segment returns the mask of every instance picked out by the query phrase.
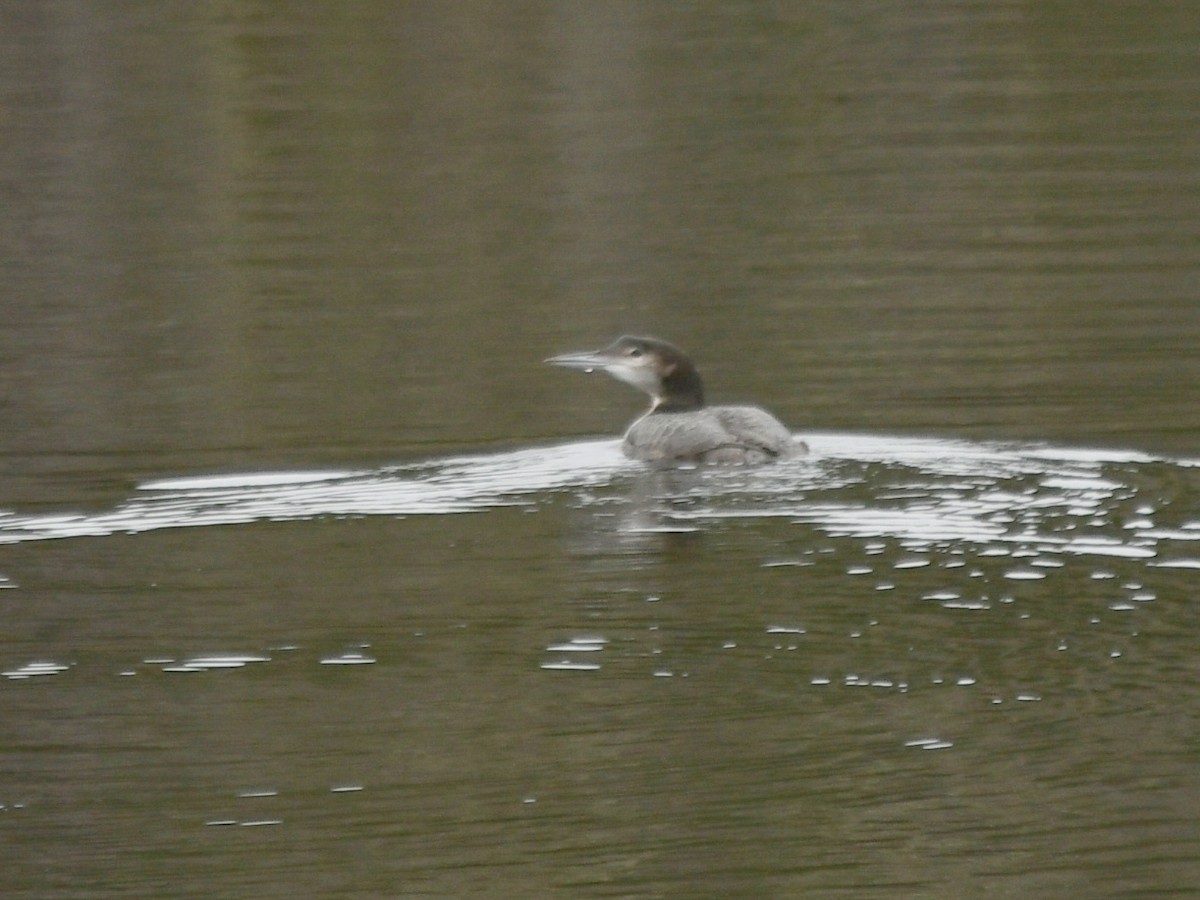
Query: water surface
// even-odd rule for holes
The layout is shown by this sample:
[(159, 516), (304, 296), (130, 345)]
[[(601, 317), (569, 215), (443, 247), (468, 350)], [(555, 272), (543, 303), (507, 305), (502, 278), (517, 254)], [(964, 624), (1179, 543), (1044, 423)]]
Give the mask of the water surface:
[[(461, 4), (31, 3), (1, 5), (0, 292), (0, 713), (0, 842), (4, 896), (965, 896), (1188, 896), (1200, 880), (1195, 661), (1200, 383), (1197, 18), (1187, 4), (930, 3)], [(715, 401), (760, 401), (813, 443), (812, 457), (758, 470), (651, 472), (619, 457), (616, 438), (642, 402), (621, 385), (541, 366), (549, 354), (602, 345), (624, 332), (660, 334), (694, 353)]]

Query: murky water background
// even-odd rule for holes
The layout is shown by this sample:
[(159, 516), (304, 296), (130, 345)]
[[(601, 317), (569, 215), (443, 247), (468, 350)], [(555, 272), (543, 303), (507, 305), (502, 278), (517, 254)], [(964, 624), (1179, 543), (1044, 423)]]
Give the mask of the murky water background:
[[(5, 896), (964, 896), (1190, 896), (1200, 881), (1200, 775), (1195, 601), (1200, 580), (1200, 343), (1199, 20), (1187, 4), (879, 3), (852, 4), (229, 4), (33, 2), (1, 6), (0, 497), (0, 885)], [(599, 345), (625, 331), (656, 333), (694, 351), (714, 399), (762, 401), (814, 445), (812, 458), (752, 471), (649, 472), (620, 458), (614, 438), (642, 403), (623, 385), (541, 366), (547, 354)]]

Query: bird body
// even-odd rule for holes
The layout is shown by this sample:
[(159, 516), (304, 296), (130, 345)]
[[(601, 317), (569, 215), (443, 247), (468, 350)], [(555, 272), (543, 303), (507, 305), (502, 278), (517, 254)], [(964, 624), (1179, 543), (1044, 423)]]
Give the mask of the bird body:
[(622, 447), (628, 457), (648, 461), (672, 461), (718, 463), (759, 463), (794, 455), (796, 449), (791, 435), (783, 425), (765, 410), (751, 406), (716, 406), (690, 412), (648, 413), (633, 423), (625, 434)]

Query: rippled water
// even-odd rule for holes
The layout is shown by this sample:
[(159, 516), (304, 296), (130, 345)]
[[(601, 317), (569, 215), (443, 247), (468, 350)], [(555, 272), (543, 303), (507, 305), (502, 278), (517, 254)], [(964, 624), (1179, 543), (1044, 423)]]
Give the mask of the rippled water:
[[(1098, 883), (1115, 890), (1194, 871), (1192, 722), (1197, 700), (1191, 636), (1200, 556), (1196, 461), (1119, 450), (808, 433), (810, 457), (755, 469), (649, 470), (621, 458), (616, 440), (590, 441), (441, 459), (372, 471), (231, 474), (152, 481), (113, 509), (74, 515), (3, 515), (0, 542), (34, 547), (56, 539), (77, 568), (151, 539), (173, 559), (228, 560), (195, 582), (237, 641), (222, 641), (212, 615), (200, 608), (178, 611), (208, 631), (213, 649), (197, 653), (196, 625), (170, 625), (149, 640), (128, 609), (147, 615), (157, 583), (109, 599), (78, 594), (98, 618), (85, 645), (58, 628), (33, 640), (63, 650), (33, 655), (3, 672), (24, 746), (41, 710), (83, 727), (70, 743), (95, 746), (109, 764), (64, 778), (65, 792), (14, 780), (3, 800), (10, 823), (43, 841), (87, 825), (122, 845), (132, 837), (196, 878), (207, 866), (178, 857), (180, 841), (217, 854), (270, 852), (274, 866), (309, 868), (305, 849), (358, 839), (372, 877), (508, 892), (537, 879), (500, 873), (568, 853), (554, 883), (615, 894), (667, 891), (682, 873), (705, 884), (741, 884), (734, 871), (767, 852), (772, 864), (752, 879), (791, 892), (850, 886), (863, 893), (918, 892), (981, 878), (1041, 894), (1079, 883), (1077, 859), (1099, 851), (1132, 861)], [(221, 587), (250, 573), (230, 556), (242, 530), (265, 526), (276, 531), (255, 553), (294, 559), (294, 575), (320, 576), (297, 552), (341, 573), (311, 591), (285, 577), (285, 607), (253, 589)], [(455, 565), (480, 568), (479, 597), (448, 594), (429, 577), (444, 565), (448, 535)], [(347, 603), (358, 637), (333, 646), (315, 611)], [(566, 526), (570, 580), (548, 569), (539, 536)], [(106, 726), (90, 695), (140, 709)], [(284, 841), (215, 836), (236, 827), (286, 830)], [(466, 846), (482, 872), (447, 876)], [(74, 850), (64, 871), (86, 870), (91, 852)], [(148, 883), (146, 862), (127, 861), (139, 884)], [(188, 590), (173, 566), (167, 597)], [(431, 528), (484, 516), (468, 529)], [(1147, 841), (1155, 858), (1132, 863)]]

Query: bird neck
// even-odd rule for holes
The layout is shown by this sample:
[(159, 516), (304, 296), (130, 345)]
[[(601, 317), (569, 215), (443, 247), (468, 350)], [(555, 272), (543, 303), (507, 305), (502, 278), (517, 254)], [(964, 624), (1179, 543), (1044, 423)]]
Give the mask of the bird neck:
[(705, 406), (703, 384), (697, 371), (687, 361), (677, 361), (670, 366), (662, 379), (661, 392), (654, 398), (651, 413), (683, 412), (699, 410)]

